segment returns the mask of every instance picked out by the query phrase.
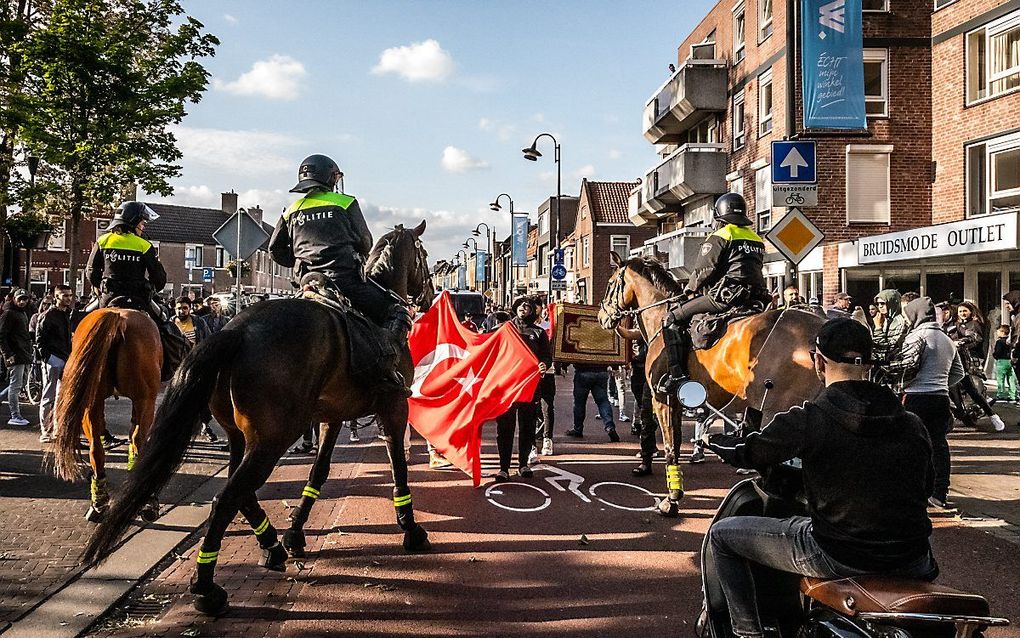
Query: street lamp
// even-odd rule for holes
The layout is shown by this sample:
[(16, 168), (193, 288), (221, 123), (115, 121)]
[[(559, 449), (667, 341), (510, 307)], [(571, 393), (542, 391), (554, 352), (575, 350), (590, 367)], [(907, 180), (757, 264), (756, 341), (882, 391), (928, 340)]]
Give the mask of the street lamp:
[(464, 243), (463, 241), (463, 247), (467, 250), (469, 247), (468, 241), (473, 242), (473, 246), (476, 263), (475, 264), (475, 274), (470, 278), (475, 281), (476, 287), (478, 283), (476, 275), (477, 275), (478, 251), (478, 246), (477, 242), (473, 237), (469, 237)]
[[(522, 150), (525, 159), (533, 162), (538, 160), (542, 155), (537, 148), (538, 141), (544, 137), (548, 137), (554, 143), (554, 160), (556, 164), (557, 172), (556, 213), (552, 218), (550, 231), (551, 241), (551, 253), (559, 249), (560, 239), (559, 235), (561, 202), (561, 146), (557, 139), (550, 133), (544, 132), (536, 136), (531, 146)], [(550, 268), (549, 281), (550, 296), (552, 293), (552, 273)], [(556, 292), (557, 300), (559, 297), (559, 291)]]
[[(35, 178), (40, 161), (39, 156), (30, 155), (26, 159), (30, 177), (30, 185), (33, 199), (35, 196)], [(26, 246), (26, 267), (25, 290), (31, 290), (32, 245)]]
[[(467, 255), (466, 251), (462, 250), (458, 250), (455, 256), (457, 260), (458, 270), (457, 268), (456, 285), (456, 289), (461, 289), (460, 272), (460, 268), (462, 265), (465, 269), (465, 288), (466, 286), (466, 275), (467, 259)], [(463, 254), (463, 260), (460, 259)]]
[(480, 237), (481, 233), (479, 229), (483, 226), (485, 227), (486, 241), (486, 245), (489, 252), (486, 265), (486, 289), (491, 287), (490, 282), (494, 283), (495, 277), (494, 265), (495, 253), (495, 248), (493, 244), (493, 239), (490, 226), (484, 222), (480, 222), (472, 232), (475, 237)]
[(513, 256), (512, 252), (514, 227), (513, 226), (514, 208), (513, 201), (510, 195), (506, 193), (501, 193), (490, 204), (490, 209), (495, 212), (499, 212), (501, 209), (499, 202), (501, 198), (506, 197), (509, 202), (509, 209), (511, 222), (510, 227), (510, 245), (511, 247), (509, 265), (507, 269), (507, 280), (504, 292), (504, 304), (509, 304), (512, 298), (513, 277), (514, 273)]

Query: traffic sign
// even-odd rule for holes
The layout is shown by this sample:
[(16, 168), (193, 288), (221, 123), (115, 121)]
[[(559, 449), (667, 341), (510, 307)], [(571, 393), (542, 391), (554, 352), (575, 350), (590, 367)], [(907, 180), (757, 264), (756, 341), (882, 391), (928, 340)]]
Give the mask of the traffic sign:
[(269, 236), (261, 226), (243, 210), (240, 210), (232, 216), (218, 229), (212, 235), (218, 244), (222, 246), (236, 259), (246, 260), (265, 243)]
[(550, 290), (555, 291), (565, 291), (567, 288), (565, 280), (559, 280), (553, 279), (550, 283)]
[(824, 233), (807, 218), (799, 208), (794, 207), (769, 230), (765, 237), (790, 261), (795, 265), (799, 264), (824, 238)]
[(816, 182), (816, 147), (814, 141), (772, 141), (772, 184), (812, 184)]
[(555, 264), (551, 270), (551, 273), (553, 280), (565, 280), (567, 273), (567, 271), (564, 265), (560, 264)]
[(564, 264), (564, 249), (560, 248), (553, 250), (553, 263), (556, 265), (560, 265)]
[(817, 196), (818, 184), (773, 184), (773, 205), (779, 207), (795, 207), (806, 208), (817, 207)]
[(213, 268), (209, 267), (205, 267), (202, 269), (203, 277), (203, 283), (213, 283), (214, 272)]

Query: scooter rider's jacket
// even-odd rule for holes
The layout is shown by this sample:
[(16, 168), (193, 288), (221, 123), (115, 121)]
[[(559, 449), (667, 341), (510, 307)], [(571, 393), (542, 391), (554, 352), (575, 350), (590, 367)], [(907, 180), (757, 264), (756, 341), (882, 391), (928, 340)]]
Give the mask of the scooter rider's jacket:
[(331, 278), (337, 273), (361, 270), (372, 247), (372, 236), (356, 198), (350, 195), (323, 190), (314, 190), (292, 204), (285, 212), (279, 221), (270, 240), (269, 249), (274, 260), (286, 267), (295, 267), (298, 278), (309, 272), (320, 272)]
[(167, 274), (158, 258), (156, 249), (150, 242), (132, 232), (109, 232), (100, 236), (93, 247), (86, 269), (86, 277), (94, 288), (112, 296), (128, 295), (149, 298), (153, 291), (162, 290), (167, 283)]
[[(757, 297), (766, 290), (766, 282), (763, 273), (765, 246), (763, 240), (750, 227), (727, 224), (706, 239), (701, 248), (701, 252), (686, 287), (689, 292), (704, 293), (711, 289), (722, 291), (733, 285), (741, 285), (747, 287)], [(731, 300), (723, 299), (715, 299), (722, 303), (729, 304)]]
[(928, 498), (932, 491), (934, 478), (931, 442), (919, 417), (904, 410), (897, 397), (889, 389), (869, 381), (841, 381), (826, 387), (815, 400), (776, 415), (766, 427), (743, 438), (727, 435), (713, 435), (707, 445), (730, 465), (762, 470), (799, 456), (802, 462), (804, 487), (815, 540), (832, 559), (859, 570), (889, 571), (918, 559), (930, 551), (929, 538), (932, 528), (927, 513)]

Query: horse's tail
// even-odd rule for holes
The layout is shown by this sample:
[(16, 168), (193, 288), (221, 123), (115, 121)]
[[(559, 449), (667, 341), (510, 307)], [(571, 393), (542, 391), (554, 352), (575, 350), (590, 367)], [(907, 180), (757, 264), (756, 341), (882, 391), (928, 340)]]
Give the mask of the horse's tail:
[(189, 353), (174, 377), (156, 413), (153, 425), (134, 467), (120, 493), (102, 522), (93, 533), (83, 554), (84, 563), (89, 564), (105, 558), (141, 508), (165, 486), (181, 463), (199, 422), (202, 409), (209, 404), (220, 371), (232, 362), (243, 343), (243, 333), (239, 330), (225, 329), (202, 342)]
[[(107, 366), (110, 353), (116, 342), (122, 338), (126, 324), (124, 317), (115, 311), (97, 312), (93, 321), (84, 323), (84, 331), (75, 340), (77, 348), (73, 349), (64, 369), (61, 382), (61, 390), (54, 414), (56, 437), (54, 448), (54, 471), (61, 479), (74, 480), (80, 477), (78, 442), (83, 430), (83, 422), (86, 412), (96, 401), (106, 399), (98, 395)], [(103, 434), (94, 432), (93, 437)]]

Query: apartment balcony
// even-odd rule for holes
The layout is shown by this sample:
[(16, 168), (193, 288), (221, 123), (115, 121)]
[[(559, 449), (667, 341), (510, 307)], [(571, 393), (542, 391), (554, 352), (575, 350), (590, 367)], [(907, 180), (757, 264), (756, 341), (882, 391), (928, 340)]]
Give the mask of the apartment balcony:
[(712, 231), (711, 227), (698, 226), (694, 227), (686, 227), (654, 237), (644, 242), (641, 252), (645, 254), (662, 260), (665, 266), (681, 279), (689, 278), (690, 272), (700, 255), (701, 247), (705, 240)]
[(681, 211), (684, 203), (694, 196), (719, 194), (727, 191), (726, 177), (728, 162), (725, 144), (705, 143), (692, 143), (683, 145), (645, 175), (641, 185), (643, 205), (651, 213), (657, 215)]
[(655, 212), (645, 204), (643, 193), (643, 185), (639, 183), (630, 193), (628, 201), (628, 215), (631, 222), (636, 226), (640, 226), (655, 225), (657, 218)]
[(648, 101), (644, 110), (643, 129), (646, 139), (654, 144), (685, 142), (687, 131), (700, 122), (706, 114), (725, 112), (727, 107), (727, 93), (728, 71), (725, 60), (688, 59), (655, 93)]

